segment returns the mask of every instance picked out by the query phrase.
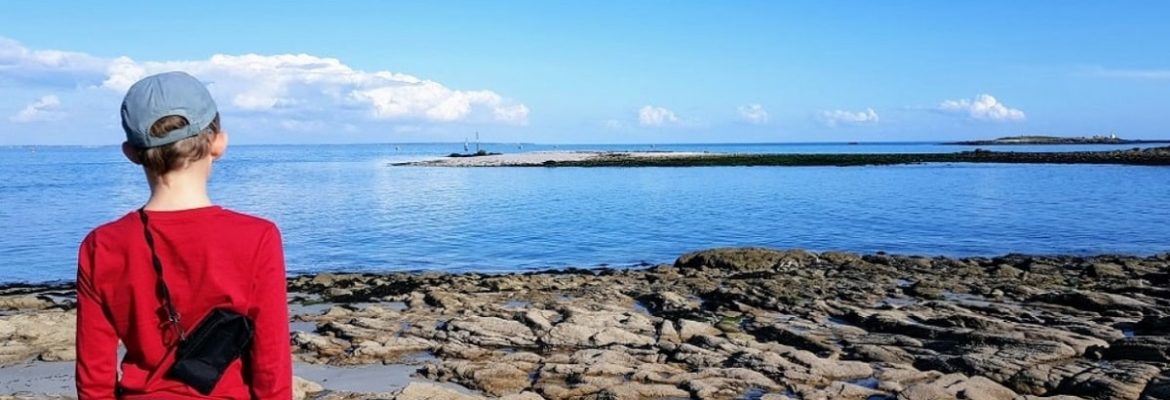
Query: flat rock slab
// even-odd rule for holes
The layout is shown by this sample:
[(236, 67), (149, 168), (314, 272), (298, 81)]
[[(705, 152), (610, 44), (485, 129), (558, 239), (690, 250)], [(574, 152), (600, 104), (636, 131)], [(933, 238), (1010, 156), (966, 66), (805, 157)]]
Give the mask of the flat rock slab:
[[(674, 264), (635, 269), (578, 269), (518, 274), (431, 273), (323, 274), (289, 279), (296, 331), (291, 337), (301, 387), (314, 399), (504, 398), (513, 400), (624, 399), (679, 399), (726, 400), (750, 398), (1057, 399), (1156, 400), (1170, 390), (1168, 346), (1170, 295), (1164, 287), (1170, 274), (1170, 254), (1151, 256), (1009, 256), (958, 258), (727, 248), (685, 254)], [(0, 361), (11, 366), (0, 370), (8, 391), (38, 392), (47, 397), (71, 389), (69, 364), (44, 362), (72, 357), (72, 335), (63, 334), (74, 316), (69, 302), (37, 303), (36, 288), (21, 288), (7, 315), (0, 316)]]
[[(400, 391), (412, 383), (429, 383), (448, 391), (470, 395), (476, 395), (471, 390), (457, 385), (438, 383), (414, 376), (418, 366), (402, 364), (351, 366), (345, 367), (296, 363), (294, 367), (294, 374), (307, 381), (315, 383), (323, 390), (338, 392), (389, 393)], [(31, 362), (0, 367), (0, 396), (9, 395), (20, 395), (73, 396), (75, 391), (73, 362)]]

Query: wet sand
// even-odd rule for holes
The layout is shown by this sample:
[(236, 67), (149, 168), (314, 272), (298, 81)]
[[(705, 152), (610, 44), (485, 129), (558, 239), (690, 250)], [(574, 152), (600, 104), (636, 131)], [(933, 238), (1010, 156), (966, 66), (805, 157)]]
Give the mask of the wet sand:
[(541, 166), (554, 165), (558, 163), (585, 163), (617, 158), (646, 159), (680, 157), (701, 157), (718, 154), (717, 153), (677, 152), (591, 152), (587, 151), (571, 152), (550, 152), (537, 152), (517, 153), (469, 157), (448, 157), (429, 160), (392, 164), (396, 166), (430, 166), (453, 167), (495, 167), (518, 166)]

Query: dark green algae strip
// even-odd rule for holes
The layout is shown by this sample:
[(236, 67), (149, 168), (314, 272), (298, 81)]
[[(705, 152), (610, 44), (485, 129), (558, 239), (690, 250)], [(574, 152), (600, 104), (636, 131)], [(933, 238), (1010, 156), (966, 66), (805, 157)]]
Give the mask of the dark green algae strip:
[(1135, 150), (1087, 152), (997, 152), (980, 150), (954, 153), (839, 154), (715, 154), (650, 157), (632, 157), (619, 154), (601, 156), (593, 159), (580, 161), (548, 161), (542, 164), (517, 165), (531, 167), (695, 167), (718, 166), (861, 166), (939, 163), (996, 163), (1019, 164), (1102, 164), (1170, 166), (1170, 147)]

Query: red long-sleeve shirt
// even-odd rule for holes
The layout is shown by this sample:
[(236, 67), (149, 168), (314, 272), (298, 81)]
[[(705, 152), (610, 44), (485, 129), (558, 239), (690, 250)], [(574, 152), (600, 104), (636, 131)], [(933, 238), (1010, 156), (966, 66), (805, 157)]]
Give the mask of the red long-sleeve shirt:
[[(156, 278), (140, 220), (136, 211), (92, 231), (80, 245), (77, 280), (77, 349), (76, 380), (79, 399), (291, 399), (291, 358), (284, 261), (280, 233), (276, 226), (268, 221), (214, 206), (180, 211), (148, 211), (149, 223), (173, 302), (188, 333), (213, 308), (224, 307), (248, 316), (254, 322), (254, 337), (246, 363), (238, 359), (226, 371), (213, 392), (206, 397), (182, 383), (164, 376), (173, 362), (171, 333), (160, 325), (166, 319), (155, 291)], [(121, 362), (121, 378), (117, 373), (117, 348), (120, 339), (127, 350)]]

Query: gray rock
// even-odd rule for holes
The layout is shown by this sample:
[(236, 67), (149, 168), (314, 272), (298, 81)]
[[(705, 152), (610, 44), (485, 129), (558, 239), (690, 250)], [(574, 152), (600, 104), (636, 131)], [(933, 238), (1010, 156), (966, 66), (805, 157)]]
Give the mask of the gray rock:
[(1131, 360), (1161, 362), (1170, 362), (1170, 337), (1166, 336), (1137, 336), (1124, 338), (1111, 342), (1105, 354), (1106, 358), (1112, 360)]
[(704, 267), (740, 271), (762, 271), (771, 270), (782, 267), (797, 267), (806, 265), (816, 262), (817, 255), (802, 250), (782, 251), (760, 248), (726, 248), (700, 251), (681, 256), (675, 263), (676, 267), (686, 269)]

